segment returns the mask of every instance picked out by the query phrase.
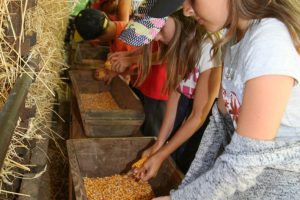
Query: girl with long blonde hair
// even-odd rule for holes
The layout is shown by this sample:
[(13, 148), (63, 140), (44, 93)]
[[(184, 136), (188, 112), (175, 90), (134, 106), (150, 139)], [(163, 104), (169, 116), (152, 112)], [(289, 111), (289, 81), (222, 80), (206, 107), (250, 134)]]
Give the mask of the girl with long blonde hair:
[[(143, 152), (142, 156), (148, 158), (143, 167), (135, 170), (135, 175), (145, 180), (147, 180), (155, 176), (164, 160), (171, 154), (179, 168), (185, 173), (188, 169), (193, 159), (208, 121), (210, 110), (217, 95), (220, 83), (221, 73), (221, 65), (219, 55), (212, 58), (211, 49), (213, 41), (219, 34), (209, 35), (205, 29), (197, 24), (194, 19), (185, 17), (182, 13), (182, 9), (168, 17), (165, 25), (156, 36), (154, 40), (160, 43), (159, 51), (156, 55), (156, 61), (166, 62), (167, 71), (167, 80), (165, 84), (165, 88), (169, 93), (169, 97), (164, 119), (155, 144)], [(143, 58), (142, 67), (140, 68), (141, 74), (140, 80), (142, 81), (146, 77), (150, 67), (153, 56), (146, 51)]]
[[(154, 198), (156, 200), (199, 199), (203, 200), (222, 199), (300, 199), (300, 84), (300, 2), (296, 0), (189, 0), (182, 1), (174, 0), (168, 2), (175, 7), (175, 3), (179, 4), (183, 2), (184, 14), (193, 17), (210, 32), (215, 32), (225, 28), (225, 36), (214, 44), (214, 48), (224, 47), (224, 62), (221, 88), (218, 102), (213, 108), (213, 115), (204, 135), (194, 160), (187, 174), (178, 189), (171, 192), (170, 196)], [(162, 17), (172, 11), (163, 8), (164, 1), (159, 0), (156, 9), (151, 10), (150, 15)]]

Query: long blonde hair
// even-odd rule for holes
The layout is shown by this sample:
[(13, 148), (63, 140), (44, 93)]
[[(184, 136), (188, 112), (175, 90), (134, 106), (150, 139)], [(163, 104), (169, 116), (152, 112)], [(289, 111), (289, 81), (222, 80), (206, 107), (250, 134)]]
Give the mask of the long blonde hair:
[(248, 19), (276, 18), (281, 21), (286, 25), (289, 32), (293, 41), (295, 48), (300, 55), (300, 0), (229, 0), (229, 4), (230, 11), (228, 31), (226, 35), (221, 39), (214, 44), (213, 48), (215, 53), (221, 45), (225, 44), (231, 40), (235, 36), (237, 32), (237, 25), (239, 18)]
[[(167, 80), (165, 84), (165, 91), (169, 91), (177, 88), (180, 81), (184, 79), (187, 79), (189, 75), (193, 70), (199, 61), (202, 52), (201, 49), (201, 44), (204, 40), (208, 38), (212, 38), (206, 31), (206, 30), (197, 23), (194, 19), (190, 18), (184, 16), (182, 9), (169, 16), (175, 21), (175, 32), (173, 37), (169, 43), (169, 45), (160, 44), (159, 52), (156, 59), (166, 63), (167, 70)], [(141, 84), (149, 73), (151, 66), (151, 45), (144, 46), (144, 51), (143, 55), (141, 59), (140, 71), (140, 75), (138, 84)]]

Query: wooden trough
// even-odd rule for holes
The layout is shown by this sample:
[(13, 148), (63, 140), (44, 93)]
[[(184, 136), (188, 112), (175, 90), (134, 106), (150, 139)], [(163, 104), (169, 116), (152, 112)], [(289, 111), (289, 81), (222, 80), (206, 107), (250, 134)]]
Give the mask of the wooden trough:
[[(83, 126), (86, 136), (91, 137), (111, 137), (130, 136), (136, 133), (144, 120), (144, 114), (142, 105), (139, 99), (134, 94), (126, 83), (118, 77), (114, 78), (110, 85), (106, 85), (104, 82), (93, 79), (93, 70), (73, 70), (69, 72), (72, 84), (73, 91), (77, 101)], [(113, 100), (119, 108), (115, 109), (104, 109), (91, 105), (86, 106), (86, 102), (83, 102), (83, 95), (85, 94), (97, 96), (102, 93), (109, 93), (110, 93)]]
[[(83, 177), (87, 177), (92, 178), (109, 176), (117, 174), (123, 174), (127, 172), (132, 164), (139, 159), (143, 149), (145, 149), (154, 142), (154, 138), (150, 137), (129, 137), (127, 138), (98, 138), (78, 139), (68, 140), (67, 145), (69, 160), (71, 175), (73, 183), (73, 191), (77, 200), (86, 200), (87, 198), (83, 182)], [(156, 177), (149, 182), (156, 196), (164, 195), (168, 195), (170, 190), (176, 188), (181, 182), (183, 175), (176, 167), (172, 159), (168, 158), (163, 164)]]

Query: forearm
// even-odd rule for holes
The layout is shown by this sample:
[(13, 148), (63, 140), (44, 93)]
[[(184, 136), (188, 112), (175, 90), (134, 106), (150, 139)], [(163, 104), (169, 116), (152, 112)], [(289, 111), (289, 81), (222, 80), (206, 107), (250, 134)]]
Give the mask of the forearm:
[(166, 110), (163, 122), (159, 132), (157, 141), (161, 146), (165, 143), (169, 136), (173, 128), (176, 116), (179, 99), (181, 94), (174, 90), (170, 93), (169, 98), (167, 102)]
[(170, 155), (179, 147), (191, 137), (203, 124), (209, 112), (209, 110), (204, 113), (200, 111), (197, 112), (193, 110), (190, 116), (189, 117), (176, 132), (175, 134), (164, 147), (162, 147), (158, 153), (161, 157), (166, 158)]

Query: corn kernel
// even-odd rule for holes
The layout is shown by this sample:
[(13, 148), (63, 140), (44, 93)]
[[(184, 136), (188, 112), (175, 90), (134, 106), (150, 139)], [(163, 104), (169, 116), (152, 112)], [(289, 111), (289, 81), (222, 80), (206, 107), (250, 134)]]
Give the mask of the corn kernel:
[(139, 180), (138, 181), (131, 177), (126, 175), (115, 175), (110, 177), (98, 178), (90, 178), (84, 177), (84, 183), (87, 194), (88, 200), (150, 200), (154, 197), (154, 193), (149, 183)]

